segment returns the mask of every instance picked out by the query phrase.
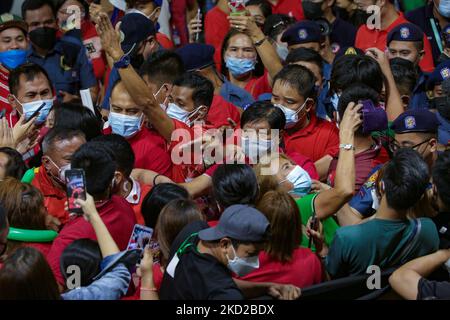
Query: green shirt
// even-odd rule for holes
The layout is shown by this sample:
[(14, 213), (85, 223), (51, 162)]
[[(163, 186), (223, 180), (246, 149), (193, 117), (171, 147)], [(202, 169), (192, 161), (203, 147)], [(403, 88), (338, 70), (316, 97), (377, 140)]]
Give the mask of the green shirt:
[[(300, 211), (300, 215), (302, 223), (305, 227), (310, 217), (312, 217), (315, 210), (314, 202), (317, 195), (317, 193), (312, 193), (314, 194), (309, 194), (301, 198), (296, 200), (297, 205)], [(322, 221), (324, 233), (325, 242), (329, 247), (337, 230), (339, 226), (333, 218), (330, 217)], [(302, 235), (302, 239), (301, 244), (302, 247), (308, 248), (309, 240), (307, 236)], [(315, 248), (313, 242), (310, 249), (315, 252)]]
[(438, 250), (439, 243), (439, 239), (436, 228), (432, 220), (425, 218), (420, 218), (421, 227), (418, 238), (410, 249), (399, 261), (398, 259), (405, 247), (408, 245), (409, 239), (414, 229), (414, 223), (410, 220), (388, 220), (375, 218), (360, 224), (342, 227), (337, 231), (330, 247), (326, 262), (326, 268), (329, 274), (334, 278), (352, 275), (364, 274), (369, 266), (374, 265), (379, 266), (381, 270), (395, 266), (392, 264), (403, 264), (412, 259), (432, 253)]

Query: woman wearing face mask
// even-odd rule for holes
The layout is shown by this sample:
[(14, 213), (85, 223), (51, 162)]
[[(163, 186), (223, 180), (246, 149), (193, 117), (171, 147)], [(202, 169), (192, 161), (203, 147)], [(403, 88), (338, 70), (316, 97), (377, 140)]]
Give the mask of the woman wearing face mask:
[[(249, 16), (228, 16), (232, 28), (223, 41), (222, 50), (222, 72), (229, 77), (230, 82), (246, 90), (256, 99), (262, 94), (270, 92), (272, 79), (282, 67), (281, 61), (275, 49), (255, 22), (253, 17)], [(258, 59), (258, 55), (267, 70), (260, 77)]]
[[(89, 15), (89, 6), (86, 0), (59, 0), (56, 5), (57, 17), (59, 25), (59, 31), (67, 37), (71, 36), (80, 37), (83, 44), (86, 48), (89, 59), (92, 63), (95, 76), (98, 81), (102, 81), (106, 70), (106, 61), (99, 37), (96, 31), (95, 26), (92, 22)], [(80, 21), (76, 21), (79, 17)]]
[[(310, 178), (305, 171), (298, 166), (294, 164), (292, 160), (281, 154), (277, 155), (275, 154), (271, 155), (270, 160), (256, 166), (255, 170), (260, 188), (260, 194), (264, 194), (271, 190), (282, 190), (288, 192), (295, 199), (300, 210), (302, 223), (306, 225), (310, 218), (315, 217), (323, 222), (325, 234), (325, 241), (330, 243), (338, 226), (334, 219), (330, 216), (337, 212), (344, 204), (350, 200), (353, 194), (355, 181), (354, 146), (354, 133), (362, 123), (360, 116), (361, 105), (356, 105), (352, 102), (346, 110), (343, 118), (341, 122), (340, 139), (340, 150), (336, 172), (335, 185), (333, 188), (317, 183), (312, 183)], [(302, 246), (306, 247), (309, 246), (308, 239), (304, 236), (302, 239)], [(320, 191), (311, 193), (311, 191)]]

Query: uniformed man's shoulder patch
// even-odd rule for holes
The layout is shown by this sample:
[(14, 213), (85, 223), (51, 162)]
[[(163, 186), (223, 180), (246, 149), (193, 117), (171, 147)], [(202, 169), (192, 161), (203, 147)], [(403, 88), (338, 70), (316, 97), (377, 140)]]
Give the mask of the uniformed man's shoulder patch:
[(374, 186), (379, 174), (379, 169), (372, 174), (364, 184), (364, 187), (368, 189), (372, 188)]

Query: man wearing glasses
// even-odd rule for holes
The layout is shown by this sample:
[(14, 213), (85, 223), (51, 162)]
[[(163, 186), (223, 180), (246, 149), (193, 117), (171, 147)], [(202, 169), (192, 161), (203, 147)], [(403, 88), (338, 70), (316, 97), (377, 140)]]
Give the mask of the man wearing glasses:
[[(422, 157), (428, 165), (431, 170), (437, 157), (437, 132), (439, 123), (435, 114), (425, 109), (409, 109), (396, 118), (391, 127), (395, 134), (395, 139), (390, 143), (389, 150), (394, 153), (401, 148), (410, 148), (416, 150)], [(355, 215), (355, 221), (361, 220), (372, 216), (378, 208), (377, 183), (380, 179), (378, 176), (383, 165), (381, 165), (374, 168), (369, 177), (360, 190), (351, 200), (349, 203), (351, 210)]]

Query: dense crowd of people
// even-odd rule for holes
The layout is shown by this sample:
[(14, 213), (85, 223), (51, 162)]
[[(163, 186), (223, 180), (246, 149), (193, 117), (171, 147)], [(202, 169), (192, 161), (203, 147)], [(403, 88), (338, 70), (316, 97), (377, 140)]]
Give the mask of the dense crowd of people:
[[(0, 16), (0, 299), (15, 300), (182, 300), (301, 299), (309, 289), (340, 279), (356, 279), (376, 269), (388, 274), (388, 281), (380, 292), (399, 299), (450, 299), (450, 0), (230, 0), (204, 1), (128, 0), (112, 1), (70, 0), (18, 0)], [(343, 287), (335, 299), (347, 297)]]

